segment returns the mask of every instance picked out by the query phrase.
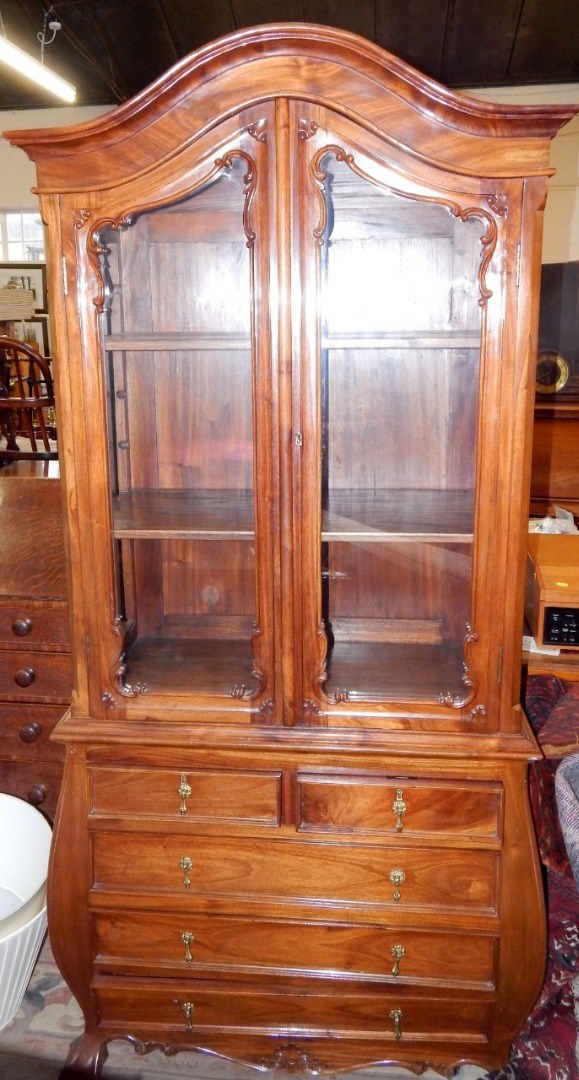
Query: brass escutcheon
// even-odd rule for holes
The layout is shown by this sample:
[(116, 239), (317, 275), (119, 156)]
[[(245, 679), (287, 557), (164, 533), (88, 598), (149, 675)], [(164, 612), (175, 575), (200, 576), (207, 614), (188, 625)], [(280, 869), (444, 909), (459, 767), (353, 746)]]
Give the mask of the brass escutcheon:
[(183, 856), (179, 861), (179, 867), (183, 873), (184, 877), (184, 884), (185, 888), (189, 888), (191, 884), (191, 880), (188, 876), (193, 867), (193, 860), (187, 856)]
[(392, 805), (392, 810), (397, 817), (396, 830), (401, 832), (403, 829), (402, 816), (407, 812), (407, 806), (404, 801), (403, 796), (403, 788), (396, 788), (396, 797)]
[(395, 962), (391, 972), (394, 977), (399, 976), (400, 972), (400, 961), (405, 955), (405, 949), (402, 945), (396, 944), (391, 947), (391, 954)]
[(404, 871), (400, 869), (393, 869), (389, 875), (389, 880), (394, 886), (394, 891), (393, 898), (396, 903), (400, 901), (401, 897), (400, 888), (401, 884), (405, 881), (406, 877)]
[(178, 789), (178, 794), (181, 800), (180, 813), (184, 815), (187, 811), (186, 801), (191, 795), (192, 788), (187, 781), (187, 773), (181, 773), (180, 780), (180, 785)]
[(402, 1036), (401, 1027), (401, 1022), (403, 1015), (402, 1009), (396, 1008), (390, 1011), (389, 1016), (394, 1022), (394, 1040), (400, 1040)]
[(193, 933), (186, 931), (181, 934), (181, 939), (185, 946), (185, 961), (188, 963), (192, 963), (192, 955), (190, 949), (191, 945), (195, 939)]

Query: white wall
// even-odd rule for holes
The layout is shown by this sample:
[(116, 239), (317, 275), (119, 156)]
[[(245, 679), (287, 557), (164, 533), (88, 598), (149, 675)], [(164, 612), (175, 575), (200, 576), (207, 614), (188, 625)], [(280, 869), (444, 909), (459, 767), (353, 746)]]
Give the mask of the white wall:
[[(0, 210), (15, 209), (38, 209), (38, 200), (31, 190), (35, 183), (35, 167), (22, 150), (10, 146), (4, 138), (0, 138)], [(109, 111), (113, 106), (99, 107), (60, 107), (32, 110), (22, 110), (0, 111), (0, 133), (13, 130), (65, 126), (82, 122)]]
[[(543, 252), (543, 262), (559, 262), (579, 260), (579, 115), (562, 129), (553, 141), (551, 159), (557, 172), (550, 182), (545, 221)], [(37, 208), (37, 198), (30, 192), (35, 182), (34, 166), (22, 151), (12, 147), (4, 140), (0, 138), (0, 209)], [(487, 88), (469, 91), (469, 95), (496, 102), (519, 104), (579, 103), (579, 83), (522, 87)], [(0, 132), (12, 129), (57, 126), (81, 122), (108, 111), (111, 107), (69, 107), (22, 111), (0, 111)]]

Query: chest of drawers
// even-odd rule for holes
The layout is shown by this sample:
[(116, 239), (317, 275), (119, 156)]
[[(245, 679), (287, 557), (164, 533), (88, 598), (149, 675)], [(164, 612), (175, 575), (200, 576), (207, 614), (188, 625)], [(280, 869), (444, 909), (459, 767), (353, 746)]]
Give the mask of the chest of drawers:
[(62, 748), (50, 741), (50, 734), (70, 702), (72, 677), (61, 493), (57, 466), (52, 463), (18, 462), (0, 470), (0, 790), (26, 799), (43, 810), (49, 817), (54, 817), (62, 773)]

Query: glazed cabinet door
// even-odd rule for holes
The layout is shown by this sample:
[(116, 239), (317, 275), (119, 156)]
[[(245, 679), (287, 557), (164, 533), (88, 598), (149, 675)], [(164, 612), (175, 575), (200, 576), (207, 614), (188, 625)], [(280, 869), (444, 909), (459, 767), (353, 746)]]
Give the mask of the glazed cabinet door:
[(224, 125), (142, 183), (114, 189), (113, 202), (83, 223), (77, 244), (86, 243), (96, 272), (101, 367), (98, 384), (104, 400), (108, 438), (104, 499), (108, 510), (101, 538), (99, 577), (113, 602), (101, 604), (107, 626), (102, 629), (101, 692), (106, 706), (162, 710), (167, 703), (237, 711), (239, 718), (260, 707), (273, 718), (274, 507), (272, 497), (271, 359), (268, 314), (268, 172), (267, 115), (257, 115)]
[(501, 282), (492, 262), (503, 221), (477, 183), (465, 177), (445, 177), (428, 166), (402, 161), (400, 153), (338, 118), (312, 112), (308, 120), (302, 111), (297, 127), (302, 222), (300, 240), (304, 329), (301, 342), (302, 388), (295, 402), (296, 424), (301, 434), (302, 529), (303, 615), (303, 701), (306, 720), (333, 711), (335, 721), (357, 711), (452, 719), (459, 712), (486, 716), (485, 643), (479, 640), (492, 601), (484, 578), (482, 502), (491, 505), (494, 480), (489, 417), (484, 417), (482, 387), (492, 365), (490, 341), (497, 340), (501, 316)]

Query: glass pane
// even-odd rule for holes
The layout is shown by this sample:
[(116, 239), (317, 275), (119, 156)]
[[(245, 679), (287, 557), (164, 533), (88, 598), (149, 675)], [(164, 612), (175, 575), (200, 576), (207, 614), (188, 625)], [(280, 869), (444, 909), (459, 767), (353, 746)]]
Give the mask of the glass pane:
[(323, 247), (322, 402), (322, 592), (328, 647), (326, 692), (330, 698), (457, 701), (464, 695), (464, 644), (470, 620), (481, 314), (478, 276), (483, 225), (479, 216), (463, 221), (440, 203), (403, 196), (359, 177), (345, 164), (327, 156), (325, 192), (328, 223)]
[(256, 691), (251, 644), (255, 612), (252, 375), (250, 328), (250, 254), (243, 226), (244, 194), (243, 163), (234, 158), (232, 166), (214, 183), (180, 203), (139, 216), (129, 227), (116, 231), (107, 229), (101, 238), (108, 293), (106, 349), (113, 498), (112, 502), (118, 573), (118, 607), (133, 643), (126, 658), (126, 684), (146, 683), (151, 691), (162, 693), (200, 693), (245, 697)]

